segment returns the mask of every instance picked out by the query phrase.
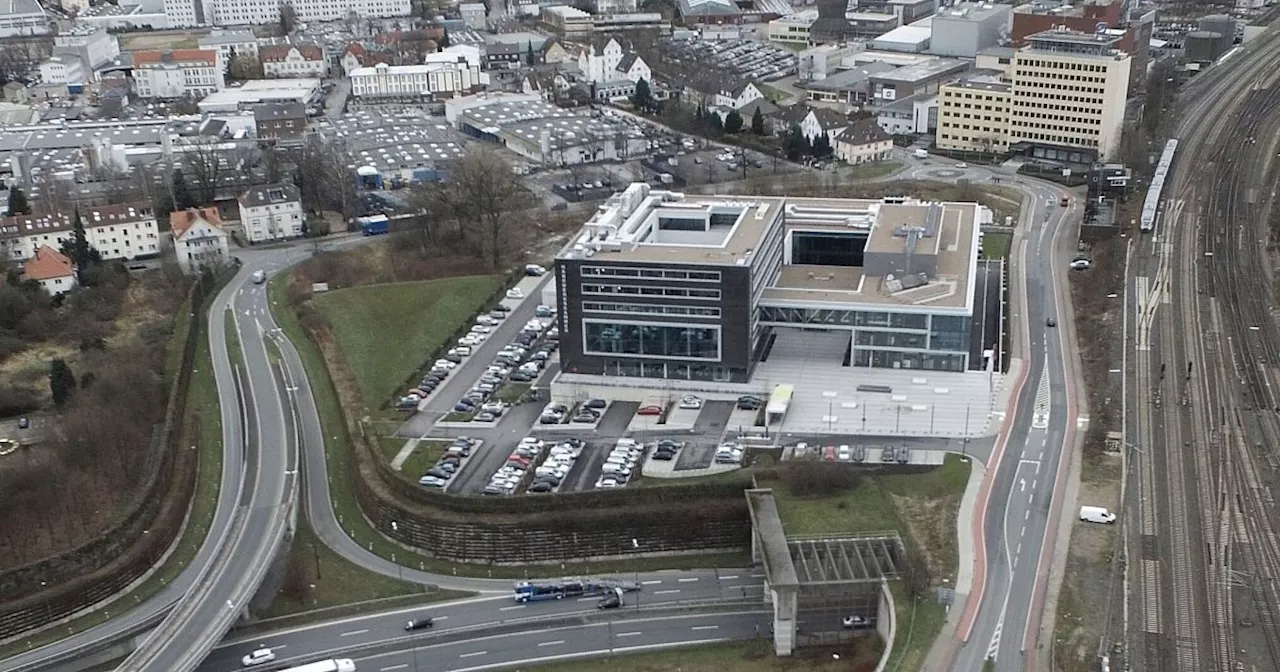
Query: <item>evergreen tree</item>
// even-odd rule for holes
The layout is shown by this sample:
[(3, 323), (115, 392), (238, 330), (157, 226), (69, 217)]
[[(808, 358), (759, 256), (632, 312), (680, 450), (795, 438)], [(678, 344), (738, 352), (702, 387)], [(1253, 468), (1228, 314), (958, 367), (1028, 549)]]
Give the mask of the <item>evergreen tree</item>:
[(61, 251), (76, 265), (77, 281), (81, 286), (90, 286), (94, 284), (90, 272), (95, 266), (101, 262), (101, 255), (93, 246), (89, 244), (83, 223), (77, 208), (74, 214), (72, 239), (63, 242)]
[(25, 194), (20, 187), (14, 186), (9, 190), (8, 207), (8, 214), (12, 216), (30, 214), (30, 208)]
[(706, 114), (705, 119), (709, 132), (713, 135), (721, 135), (724, 131), (724, 125), (720, 116), (714, 112), (710, 112)]
[(63, 359), (58, 358), (51, 361), (50, 380), (50, 387), (53, 400), (56, 406), (60, 409), (64, 407), (74, 391), (77, 385), (75, 377), (70, 368)]
[(649, 84), (643, 77), (636, 82), (635, 91), (631, 99), (632, 104), (637, 110), (644, 111), (650, 111), (654, 106), (654, 102)]
[(813, 142), (812, 149), (813, 156), (817, 158), (825, 158), (831, 155), (833, 152), (829, 139), (826, 133), (819, 133)]
[(761, 136), (765, 134), (764, 125), (764, 119), (760, 108), (758, 106), (752, 116), (751, 125), (751, 132), (756, 135)]
[(173, 210), (184, 210), (195, 205), (188, 187), (185, 182), (184, 176), (180, 169), (175, 168), (171, 177), (171, 183), (173, 206)]
[(798, 124), (792, 124), (783, 139), (783, 146), (784, 152), (788, 160), (795, 161), (799, 160), (804, 155), (808, 154), (811, 148), (807, 139), (801, 130)]
[(444, 29), (441, 37), (438, 42), (438, 46), (442, 49), (446, 48), (450, 46), (450, 38), (447, 29)]
[(536, 64), (536, 58), (534, 50), (532, 46), (532, 42), (530, 40), (528, 44), (526, 57), (527, 65), (532, 66)]
[(724, 117), (723, 127), (725, 132), (730, 133), (737, 133), (742, 129), (744, 121), (740, 113), (736, 110), (732, 110)]

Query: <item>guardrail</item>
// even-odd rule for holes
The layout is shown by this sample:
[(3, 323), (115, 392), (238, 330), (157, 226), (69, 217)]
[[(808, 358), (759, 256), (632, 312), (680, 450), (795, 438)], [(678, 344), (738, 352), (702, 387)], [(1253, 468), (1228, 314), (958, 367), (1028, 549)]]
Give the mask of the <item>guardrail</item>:
[[(144, 633), (157, 627), (179, 601), (175, 600), (164, 606), (135, 625), (100, 637), (33, 662), (26, 663), (20, 668), (24, 672), (42, 672), (55, 669), (71, 660), (93, 655), (118, 644), (122, 641)], [(46, 646), (51, 647), (58, 646), (56, 642)], [(3, 663), (0, 663), (0, 669), (5, 669)]]
[(529, 617), (484, 623), (413, 635), (394, 637), (308, 653), (275, 661), (275, 665), (290, 666), (321, 659), (361, 657), (387, 650), (394, 650), (409, 645), (416, 646), (446, 644), (472, 639), (481, 633), (487, 636), (528, 631), (526, 626), (537, 624), (549, 628), (579, 625), (585, 622), (624, 621), (637, 614), (649, 617), (665, 613), (680, 614), (690, 612), (772, 613), (771, 609), (756, 600), (740, 600), (727, 602), (710, 598), (673, 604), (652, 605), (647, 607), (625, 608), (604, 615), (597, 609), (561, 613), (539, 617)]

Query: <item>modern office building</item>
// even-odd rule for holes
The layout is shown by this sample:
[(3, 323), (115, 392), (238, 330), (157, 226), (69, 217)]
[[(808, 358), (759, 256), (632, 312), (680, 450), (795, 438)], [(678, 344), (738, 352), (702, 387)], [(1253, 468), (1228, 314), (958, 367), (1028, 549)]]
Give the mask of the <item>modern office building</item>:
[(1011, 85), (1003, 80), (1001, 72), (992, 70), (977, 70), (960, 80), (941, 87), (938, 97), (939, 103), (937, 122), (936, 146), (941, 149), (1000, 154), (1007, 153), (1009, 146), (1009, 117), (1011, 109)]
[(928, 203), (905, 198), (867, 200), (680, 194), (637, 183), (610, 198), (557, 256), (556, 272), (563, 370), (566, 374), (617, 377), (680, 380), (748, 383), (754, 367), (776, 340), (811, 331), (837, 334), (847, 342), (843, 361), (836, 357), (820, 366), (907, 369), (959, 372), (983, 367), (980, 331), (983, 313), (977, 275), (980, 226), (991, 219), (990, 211), (975, 203)]
[(998, 44), (1002, 36), (1007, 36), (1010, 30), (1011, 16), (1011, 6), (1006, 4), (963, 2), (944, 8), (932, 17), (929, 51), (935, 55), (968, 58), (974, 58), (979, 51)]

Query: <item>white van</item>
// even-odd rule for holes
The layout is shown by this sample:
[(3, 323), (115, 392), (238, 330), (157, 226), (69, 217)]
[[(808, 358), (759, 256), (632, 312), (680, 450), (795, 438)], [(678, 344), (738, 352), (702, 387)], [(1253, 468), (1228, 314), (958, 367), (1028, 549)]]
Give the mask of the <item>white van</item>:
[(1090, 506), (1082, 506), (1079, 514), (1080, 520), (1088, 522), (1107, 524), (1113, 523), (1117, 516), (1104, 507)]
[(926, 149), (916, 149), (913, 153), (914, 157), (918, 159), (924, 159), (928, 158), (929, 154)]

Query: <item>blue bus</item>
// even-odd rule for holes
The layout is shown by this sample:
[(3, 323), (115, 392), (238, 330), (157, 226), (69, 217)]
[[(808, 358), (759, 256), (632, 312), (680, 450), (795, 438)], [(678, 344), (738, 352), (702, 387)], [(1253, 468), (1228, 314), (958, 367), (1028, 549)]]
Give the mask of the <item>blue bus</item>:
[(590, 579), (555, 579), (543, 581), (525, 581), (517, 582), (514, 587), (514, 600), (521, 603), (557, 599), (602, 596), (620, 589), (628, 592), (639, 590), (639, 584), (612, 580)]

